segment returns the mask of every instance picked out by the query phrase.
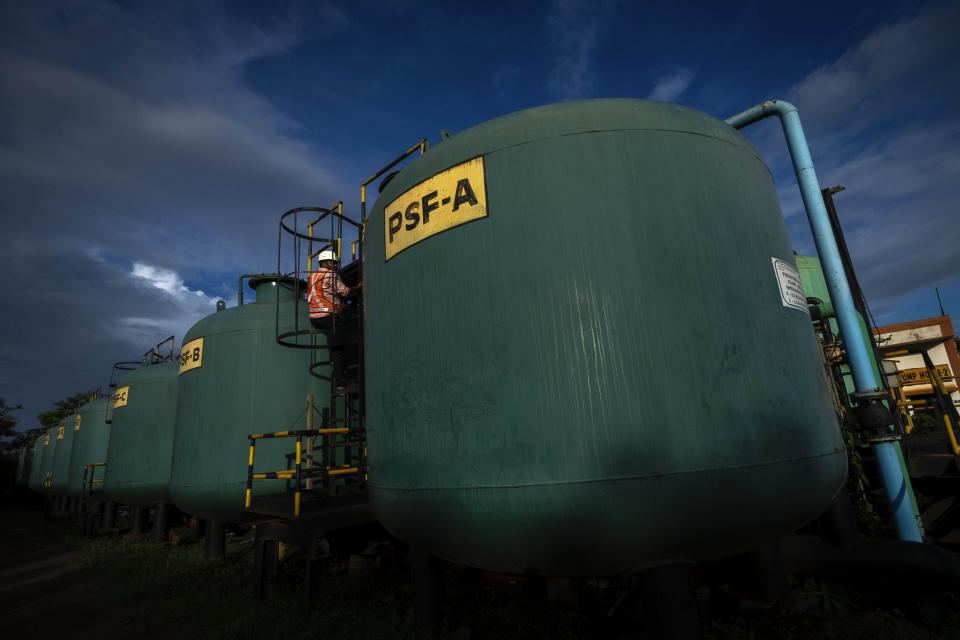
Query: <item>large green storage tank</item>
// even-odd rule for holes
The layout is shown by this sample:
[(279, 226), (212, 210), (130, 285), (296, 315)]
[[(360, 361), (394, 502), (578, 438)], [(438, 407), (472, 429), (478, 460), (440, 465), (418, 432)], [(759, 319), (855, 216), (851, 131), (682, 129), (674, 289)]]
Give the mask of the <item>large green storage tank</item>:
[(56, 436), (57, 441), (51, 466), (50, 488), (54, 494), (66, 494), (68, 489), (71, 461), (75, 436), (73, 416), (62, 419), (56, 431)]
[(45, 493), (51, 492), (52, 465), (58, 440), (56, 439), (58, 427), (52, 427), (42, 436), (44, 443), (40, 467), (40, 490)]
[(422, 551), (451, 561), (493, 570), (551, 575), (596, 575), (637, 571), (659, 563), (711, 560), (758, 547), (818, 516), (829, 505), (845, 479), (846, 455), (771, 174), (755, 147), (726, 123), (685, 107), (639, 100), (591, 100), (534, 108), (486, 122), (444, 141), (410, 164), (388, 183), (369, 216), (364, 247), (366, 382), (369, 487), (375, 511), (387, 529)]
[(105, 473), (103, 467), (94, 468), (87, 472), (88, 482), (97, 481), (92, 486), (84, 487), (84, 477), (86, 466), (92, 464), (101, 464), (105, 462), (108, 445), (111, 437), (111, 425), (107, 422), (111, 401), (110, 396), (100, 396), (81, 406), (72, 418), (76, 434), (73, 457), (71, 461), (68, 488), (70, 495), (77, 496), (85, 495), (91, 490), (100, 491)]
[(43, 490), (43, 485), (41, 473), (42, 462), (45, 445), (46, 435), (42, 434), (37, 436), (32, 445), (33, 455), (33, 463), (31, 467), (28, 483), (28, 488), (39, 493)]
[[(296, 302), (293, 279), (264, 276), (249, 280), (256, 293), (256, 302), (219, 311), (197, 322), (184, 337), (179, 368), (177, 418), (170, 491), (173, 503), (185, 513), (220, 522), (238, 522), (243, 509), (248, 463), (248, 434), (306, 428), (305, 405), (309, 392), (322, 402), (329, 397), (329, 385), (309, 374), (310, 351), (280, 346), (276, 341), (278, 317), (281, 332), (292, 330), (295, 308), (299, 313), (299, 328), (310, 328), (306, 305)], [(294, 466), (286, 457), (294, 451), (293, 439), (265, 439), (256, 445), (256, 471), (276, 471)], [(253, 496), (284, 492), (288, 484), (281, 479), (255, 482)], [(298, 290), (302, 295), (307, 286), (301, 282)]]
[(149, 507), (158, 502), (169, 502), (172, 458), (176, 419), (178, 368), (176, 361), (156, 364), (146, 364), (125, 377), (114, 395), (109, 448), (106, 457), (107, 462), (104, 489), (105, 496), (111, 500), (130, 505)]

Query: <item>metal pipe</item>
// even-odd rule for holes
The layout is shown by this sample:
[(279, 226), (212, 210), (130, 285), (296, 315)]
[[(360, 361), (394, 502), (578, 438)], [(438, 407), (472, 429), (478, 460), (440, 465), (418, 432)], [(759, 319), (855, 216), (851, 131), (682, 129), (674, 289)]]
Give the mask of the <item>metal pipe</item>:
[[(881, 388), (879, 374), (871, 363), (866, 346), (860, 338), (860, 328), (858, 316), (837, 243), (823, 199), (811, 156), (796, 106), (781, 100), (769, 100), (726, 119), (726, 123), (739, 129), (771, 116), (777, 116), (781, 123), (834, 309), (835, 314), (844, 342), (857, 393), (871, 393)], [(871, 443), (873, 448), (898, 537), (902, 540), (923, 542), (911, 488), (903, 472), (904, 466), (902, 452), (896, 440)]]

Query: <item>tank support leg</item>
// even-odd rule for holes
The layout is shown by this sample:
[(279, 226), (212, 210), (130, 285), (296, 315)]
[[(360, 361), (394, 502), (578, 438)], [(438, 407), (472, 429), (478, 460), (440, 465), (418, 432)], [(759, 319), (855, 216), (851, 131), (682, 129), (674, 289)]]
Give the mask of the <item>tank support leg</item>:
[(103, 503), (92, 504), (88, 502), (85, 510), (83, 522), (83, 533), (84, 537), (91, 538), (95, 537), (97, 525), (101, 522), (103, 515)]
[(101, 522), (101, 531), (108, 532), (115, 527), (117, 506), (116, 502), (112, 501), (108, 501), (104, 503), (103, 512), (103, 516)]
[(170, 525), (170, 520), (172, 505), (165, 502), (159, 502), (155, 504), (154, 524), (153, 522), (152, 535), (153, 539), (158, 542), (163, 542), (167, 541)]
[(789, 579), (783, 559), (779, 541), (756, 549), (750, 552), (748, 556), (754, 580), (754, 585), (760, 597), (767, 602), (781, 602), (785, 601), (789, 592)]
[(257, 597), (258, 601), (263, 601), (267, 589), (267, 585), (269, 581), (275, 578), (279, 562), (279, 545), (277, 541), (272, 539), (256, 540), (255, 555), (255, 571), (257, 586)]
[(209, 560), (221, 557), (225, 555), (225, 524), (220, 521), (206, 519), (204, 522), (205, 558)]
[(831, 504), (831, 505), (818, 519), (823, 538), (832, 545), (838, 547), (845, 547), (855, 542), (859, 534), (854, 511), (848, 490), (844, 487)]
[(136, 535), (142, 535), (146, 532), (148, 519), (149, 519), (149, 508), (147, 507), (137, 506), (133, 508), (131, 528), (131, 534)]
[(641, 594), (644, 611), (645, 627), (649, 638), (657, 640), (697, 640), (701, 637), (692, 564), (676, 564), (649, 568), (641, 574)]
[(428, 555), (415, 549), (410, 549), (410, 558), (416, 628), (417, 636), (421, 638), (432, 638), (439, 637), (443, 621), (444, 569), (442, 561), (436, 557)]

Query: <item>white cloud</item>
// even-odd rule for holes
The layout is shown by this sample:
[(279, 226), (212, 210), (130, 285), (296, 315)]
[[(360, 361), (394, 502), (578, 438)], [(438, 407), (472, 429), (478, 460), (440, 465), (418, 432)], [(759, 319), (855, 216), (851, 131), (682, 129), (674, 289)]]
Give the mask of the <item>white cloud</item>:
[(142, 317), (142, 308), (137, 309), (137, 315), (123, 316), (110, 325), (120, 327), (121, 336), (130, 344), (139, 347), (154, 343), (168, 335), (182, 336), (197, 320), (213, 312), (218, 298), (209, 296), (201, 290), (194, 290), (188, 287), (179, 273), (173, 270), (137, 262), (132, 265), (127, 275), (135, 286), (141, 289), (149, 301), (147, 306), (154, 315)]
[(130, 274), (133, 278), (144, 281), (155, 288), (159, 289), (179, 299), (186, 299), (195, 298), (206, 299), (204, 292), (200, 290), (193, 291), (186, 286), (181, 276), (174, 271), (137, 262), (133, 264)]
[(660, 76), (656, 81), (653, 89), (647, 98), (653, 100), (669, 102), (673, 101), (685, 92), (690, 85), (695, 75), (694, 72), (687, 68), (681, 67), (670, 73)]
[(553, 0), (547, 18), (547, 27), (555, 52), (552, 68), (547, 79), (547, 88), (557, 99), (564, 100), (583, 98), (592, 95), (597, 79), (593, 64), (594, 52), (603, 28), (615, 9), (612, 3), (603, 1), (589, 2), (582, 0)]
[[(960, 97), (960, 70), (948, 61), (960, 59), (960, 44), (955, 36), (955, 25), (960, 24), (960, 6), (938, 5), (874, 31), (834, 61), (819, 67), (794, 85), (786, 97), (799, 108), (822, 186), (843, 185), (847, 189), (835, 198), (859, 278), (880, 322), (912, 318), (916, 313), (903, 302), (919, 291), (960, 280), (960, 159), (955, 151), (960, 145), (960, 121), (953, 106)], [(798, 250), (813, 251), (807, 224), (779, 126), (770, 122), (757, 132), (750, 132), (774, 168), (783, 207)]]
[(872, 124), (890, 117), (901, 117), (907, 104), (922, 103), (930, 97), (938, 98), (951, 86), (957, 89), (957, 74), (949, 67), (957, 58), (957, 28), (960, 23), (960, 4), (934, 6), (911, 18), (901, 20), (877, 29), (834, 61), (817, 68), (789, 91), (789, 99), (799, 106), (809, 128), (818, 129), (830, 127), (831, 136), (850, 137)]

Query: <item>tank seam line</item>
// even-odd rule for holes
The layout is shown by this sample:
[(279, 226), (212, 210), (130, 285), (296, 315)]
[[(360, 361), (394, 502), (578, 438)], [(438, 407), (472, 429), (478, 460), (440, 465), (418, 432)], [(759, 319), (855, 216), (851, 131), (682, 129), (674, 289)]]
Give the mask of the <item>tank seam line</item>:
[(839, 453), (845, 452), (845, 448), (841, 447), (830, 452), (808, 456), (785, 458), (769, 461), (699, 469), (690, 469), (626, 476), (571, 480), (565, 480), (494, 485), (481, 485), (461, 487), (390, 487), (369, 482), (368, 486), (377, 489), (382, 489), (394, 491), (457, 491), (481, 489), (505, 489), (578, 484), (590, 484), (604, 482), (619, 482), (672, 476), (676, 475), (704, 473), (727, 470), (745, 469), (776, 465), (786, 462), (794, 462), (834, 456)]

